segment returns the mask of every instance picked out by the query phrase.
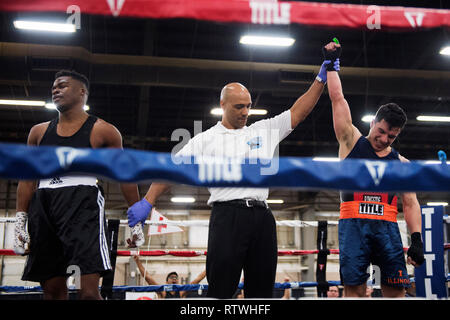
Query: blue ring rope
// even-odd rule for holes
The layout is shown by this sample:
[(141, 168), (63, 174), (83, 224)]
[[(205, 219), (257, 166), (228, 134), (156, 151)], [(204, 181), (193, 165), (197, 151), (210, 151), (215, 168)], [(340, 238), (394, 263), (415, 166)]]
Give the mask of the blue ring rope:
[[(313, 190), (327, 189), (361, 191), (365, 190), (390, 192), (437, 191), (450, 191), (450, 169), (445, 163), (427, 164), (422, 161), (412, 161), (408, 163), (397, 161), (376, 161), (360, 159), (350, 159), (338, 162), (329, 162), (315, 161), (310, 158), (280, 157), (274, 159), (269, 163), (262, 159), (210, 159), (201, 161), (193, 157), (174, 158), (168, 153), (147, 152), (129, 149), (82, 149), (46, 146), (34, 147), (18, 144), (9, 144), (1, 143), (0, 148), (0, 178), (31, 180), (54, 177), (71, 174), (84, 174), (115, 181), (125, 182), (168, 181), (195, 186), (218, 187), (286, 187)], [(177, 164), (178, 160), (188, 162)]]
[[(206, 284), (166, 285), (136, 286), (113, 286), (113, 292), (150, 292), (173, 291), (189, 291), (208, 290), (208, 285)], [(42, 292), (41, 286), (0, 286), (0, 292), (7, 293), (18, 292), (16, 293), (33, 292)], [(310, 287), (317, 287), (318, 283), (316, 282), (286, 282), (282, 283), (275, 283), (274, 289), (292, 289)], [(341, 281), (327, 281), (330, 286), (337, 286), (341, 285)], [(238, 287), (239, 289), (243, 289), (244, 285), (241, 282)], [(450, 274), (448, 274), (446, 280), (446, 281), (450, 281)], [(410, 278), (411, 282), (414, 282), (414, 278)]]

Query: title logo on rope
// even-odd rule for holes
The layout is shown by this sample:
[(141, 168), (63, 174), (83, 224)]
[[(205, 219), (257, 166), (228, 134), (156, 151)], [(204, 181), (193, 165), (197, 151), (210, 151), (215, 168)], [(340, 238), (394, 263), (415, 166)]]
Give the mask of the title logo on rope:
[(67, 169), (72, 163), (76, 157), (85, 156), (89, 154), (89, 151), (85, 150), (81, 150), (73, 148), (67, 147), (60, 147), (56, 149), (56, 154), (58, 158), (59, 163), (62, 168)]
[(380, 161), (366, 161), (364, 162), (376, 186), (377, 185), (378, 186), (382, 179), (384, 175), (387, 164), (386, 162)]

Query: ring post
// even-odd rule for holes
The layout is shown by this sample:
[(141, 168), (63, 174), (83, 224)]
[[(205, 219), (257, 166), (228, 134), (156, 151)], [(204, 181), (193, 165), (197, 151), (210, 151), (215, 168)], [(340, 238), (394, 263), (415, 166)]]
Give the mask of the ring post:
[(447, 298), (447, 292), (444, 259), (444, 249), (443, 224), (444, 206), (421, 206), (422, 220), (422, 234), (424, 249), (425, 262), (419, 267), (415, 269), (416, 296), (430, 299)]
[(112, 270), (107, 274), (103, 278), (101, 290), (101, 294), (103, 299), (107, 300), (112, 299), (113, 287), (114, 278), (116, 261), (117, 257), (118, 236), (119, 230), (120, 220), (116, 219), (109, 219), (108, 222), (108, 235), (109, 241), (110, 255)]
[(318, 225), (317, 244), (318, 252), (316, 270), (317, 292), (318, 297), (327, 297), (327, 293), (329, 286), (326, 279), (326, 273), (327, 257), (330, 252), (327, 248), (327, 225), (328, 225), (327, 221), (318, 221)]

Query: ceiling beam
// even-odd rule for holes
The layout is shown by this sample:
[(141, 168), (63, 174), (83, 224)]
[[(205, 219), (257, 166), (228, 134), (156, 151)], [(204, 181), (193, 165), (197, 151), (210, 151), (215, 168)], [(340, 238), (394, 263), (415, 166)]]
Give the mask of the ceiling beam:
[[(245, 84), (252, 91), (279, 92), (295, 97), (308, 88), (320, 66), (271, 63), (160, 57), (105, 54), (92, 53), (81, 47), (0, 42), (0, 53), (4, 75), (0, 80), (1, 85), (27, 85), (48, 86), (48, 82), (42, 80), (43, 70), (34, 70), (25, 64), (34, 58), (44, 59), (69, 59), (71, 64), (90, 70), (90, 81), (94, 84), (129, 85), (134, 86), (157, 86), (220, 89), (228, 82), (239, 81)], [(450, 71), (412, 70), (373, 68), (343, 67), (340, 73), (345, 93), (349, 95), (377, 95), (397, 97), (412, 97), (450, 99)]]

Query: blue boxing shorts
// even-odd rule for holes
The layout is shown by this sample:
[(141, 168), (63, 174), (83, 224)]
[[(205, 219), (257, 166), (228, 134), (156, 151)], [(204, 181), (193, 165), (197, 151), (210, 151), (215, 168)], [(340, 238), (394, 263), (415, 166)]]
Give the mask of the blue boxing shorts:
[(403, 246), (398, 226), (396, 222), (382, 220), (358, 218), (344, 218), (339, 220), (339, 234), (340, 270), (341, 282), (345, 285), (360, 285), (366, 283), (370, 275), (368, 269), (370, 264), (380, 267), (381, 284), (393, 287), (410, 287), (410, 282), (406, 268)]

